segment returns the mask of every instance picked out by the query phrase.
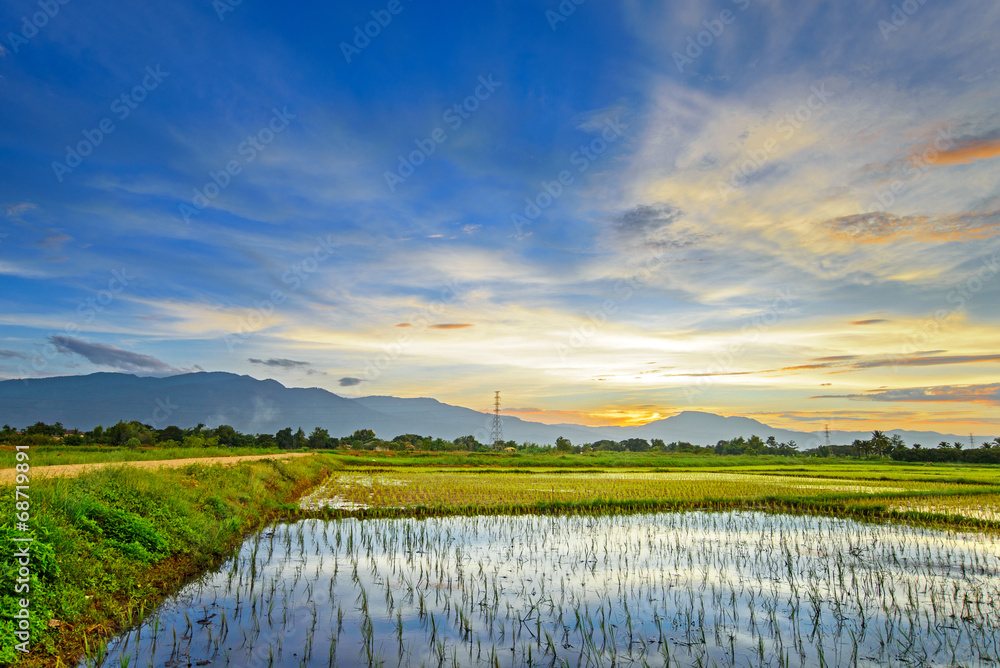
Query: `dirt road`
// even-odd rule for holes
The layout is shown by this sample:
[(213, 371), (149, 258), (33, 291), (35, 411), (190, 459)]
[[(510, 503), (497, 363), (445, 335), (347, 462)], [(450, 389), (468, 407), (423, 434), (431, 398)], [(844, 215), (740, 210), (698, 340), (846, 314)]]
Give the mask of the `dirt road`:
[[(228, 457), (214, 457), (143, 461), (94, 463), (71, 465), (56, 465), (31, 467), (29, 475), (32, 479), (47, 477), (70, 477), (79, 475), (85, 472), (111, 466), (125, 465), (148, 469), (182, 467), (192, 464), (219, 464), (228, 465), (243, 461), (310, 456), (314, 453), (282, 453), (280, 454), (240, 456)], [(0, 470), (0, 484), (14, 484), (16, 472), (12, 467), (4, 470)]]

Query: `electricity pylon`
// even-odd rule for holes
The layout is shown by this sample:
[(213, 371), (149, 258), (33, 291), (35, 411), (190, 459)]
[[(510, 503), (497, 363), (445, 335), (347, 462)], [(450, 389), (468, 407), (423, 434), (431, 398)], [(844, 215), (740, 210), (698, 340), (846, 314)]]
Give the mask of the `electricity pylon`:
[(502, 433), (502, 429), (500, 413), (500, 391), (495, 391), (494, 413), (491, 434), (491, 446), (496, 449), (502, 449), (504, 441)]

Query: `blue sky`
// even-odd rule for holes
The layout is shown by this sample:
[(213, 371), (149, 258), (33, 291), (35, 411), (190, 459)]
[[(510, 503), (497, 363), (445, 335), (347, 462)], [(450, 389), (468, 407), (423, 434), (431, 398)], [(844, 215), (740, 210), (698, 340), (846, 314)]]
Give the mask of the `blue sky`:
[(7, 2), (0, 13), (0, 378), (38, 377), (115, 370), (158, 375), (203, 369), (229, 371), (356, 395), (429, 396), (483, 410), (499, 388), (511, 413), (540, 420), (632, 425), (691, 409), (748, 415), (789, 428), (919, 427), (990, 435), (998, 429), (1000, 192), (1000, 6), (985, 1), (820, 3), (748, 0), (708, 2), (348, 3), (175, 2), (121, 9), (120, 3)]

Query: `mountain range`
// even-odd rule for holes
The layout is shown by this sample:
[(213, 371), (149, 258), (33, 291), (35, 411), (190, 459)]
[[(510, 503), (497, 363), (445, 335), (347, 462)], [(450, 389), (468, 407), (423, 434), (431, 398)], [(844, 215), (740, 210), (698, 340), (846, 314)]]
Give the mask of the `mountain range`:
[[(121, 420), (136, 420), (160, 429), (172, 424), (187, 428), (201, 423), (211, 428), (225, 423), (244, 433), (273, 433), (286, 427), (303, 428), (308, 434), (315, 426), (327, 429), (332, 436), (344, 436), (363, 428), (372, 429), (381, 439), (407, 433), (451, 439), (471, 434), (481, 442), (489, 441), (493, 415), (427, 398), (401, 398), (389, 396), (346, 398), (320, 388), (288, 388), (278, 382), (222, 372), (198, 372), (165, 377), (142, 377), (121, 373), (96, 373), (88, 375), (0, 381), (0, 422), (21, 428), (40, 421), (88, 431), (98, 425), (109, 426)], [(670, 417), (634, 427), (593, 427), (575, 424), (545, 424), (508, 416), (501, 417), (504, 439), (550, 445), (561, 435), (576, 444), (606, 439), (620, 441), (629, 438), (662, 439), (666, 442), (684, 441), (700, 445), (713, 445), (719, 440), (755, 434), (763, 438), (773, 435), (780, 442), (794, 440), (801, 449), (824, 444), (826, 435), (771, 427), (754, 419), (685, 410)], [(968, 436), (890, 429), (885, 433), (901, 435), (906, 442), (932, 446), (941, 441), (968, 443)], [(871, 432), (830, 431), (832, 444), (847, 444), (858, 438), (868, 438)]]

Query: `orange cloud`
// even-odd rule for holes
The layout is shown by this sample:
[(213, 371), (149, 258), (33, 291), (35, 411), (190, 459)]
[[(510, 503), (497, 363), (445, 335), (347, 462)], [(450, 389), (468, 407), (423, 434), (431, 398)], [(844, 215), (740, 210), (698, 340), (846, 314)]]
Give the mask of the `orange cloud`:
[(936, 162), (947, 165), (969, 164), (977, 160), (987, 159), (1000, 156), (1000, 139), (992, 139), (988, 140), (977, 140), (940, 153)]
[(996, 225), (1000, 217), (1000, 211), (976, 212), (941, 217), (913, 216), (900, 217), (890, 213), (882, 212), (846, 216), (821, 222), (820, 227), (827, 230), (832, 238), (863, 244), (883, 243), (904, 239), (932, 242), (957, 241), (991, 238), (1000, 234), (1000, 226)]
[(471, 327), (474, 325), (471, 323), (441, 323), (428, 326), (432, 329), (455, 329), (462, 328)]

